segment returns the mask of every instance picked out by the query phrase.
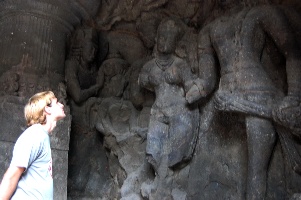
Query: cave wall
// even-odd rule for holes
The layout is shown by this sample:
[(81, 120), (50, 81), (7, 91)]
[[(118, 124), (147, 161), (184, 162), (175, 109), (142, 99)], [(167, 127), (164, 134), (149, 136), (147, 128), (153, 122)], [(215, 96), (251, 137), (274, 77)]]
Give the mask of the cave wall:
[[(158, 126), (158, 132), (170, 128), (163, 116), (163, 126), (154, 123), (156, 118), (153, 105), (159, 93), (138, 83), (145, 65), (159, 55), (157, 44), (157, 28), (164, 19), (172, 19), (180, 23), (181, 33), (174, 50), (174, 55), (185, 63), (192, 75), (189, 79), (197, 85), (197, 78), (206, 79), (206, 63), (200, 64), (200, 38), (210, 24), (216, 23), (215, 19), (227, 19), (227, 12), (233, 13), (261, 5), (270, 5), (278, 7), (286, 19), (286, 23), (292, 31), (299, 48), (301, 43), (300, 4), (298, 0), (244, 1), (239, 10), (232, 10), (235, 6), (221, 8), (217, 1), (190, 0), (112, 1), (91, 0), (87, 1), (73, 0), (63, 1), (37, 0), (15, 1), (5, 0), (0, 3), (0, 36), (0, 58), (1, 66), (0, 70), (1, 96), (0, 172), (1, 178), (10, 162), (14, 142), (25, 127), (23, 119), (23, 108), (27, 98), (37, 92), (52, 89), (65, 106), (68, 117), (59, 124), (51, 137), (55, 191), (54, 199), (104, 199), (246, 199), (248, 184), (248, 140), (245, 114), (258, 116), (251, 110), (228, 112), (214, 110), (214, 94), (219, 88), (218, 83), (213, 84), (212, 93), (206, 94), (184, 113), (197, 110), (190, 119), (183, 116), (189, 125), (195, 127), (192, 140), (184, 137), (180, 139), (181, 131), (186, 131), (179, 120), (174, 131), (175, 136), (162, 137), (159, 162), (154, 159), (153, 151), (157, 142), (150, 140), (149, 129)], [(295, 162), (297, 169), (300, 155), (300, 131), (298, 125), (300, 117), (300, 108), (290, 111), (294, 115), (297, 125), (288, 123), (291, 129), (282, 132), (294, 136), (284, 142), (277, 136), (272, 155), (268, 160), (266, 199), (292, 199), (300, 197), (300, 176), (298, 170), (291, 169), (291, 161)], [(286, 53), (268, 36), (265, 40), (266, 47), (261, 52), (260, 61), (273, 83), (280, 91), (279, 96), (289, 94), (288, 83), (295, 77), (286, 75)], [(285, 144), (295, 146), (290, 157), (285, 156)], [(94, 47), (94, 51), (87, 56), (83, 52), (86, 44)], [(183, 111), (172, 107), (170, 116), (181, 115)], [(225, 59), (237, 56), (224, 50)], [(266, 118), (265, 107), (260, 109), (260, 118)], [(249, 28), (248, 31), (258, 34), (258, 41), (262, 40), (261, 34)], [(176, 100), (169, 97), (162, 103), (168, 108), (167, 102)], [(181, 140), (189, 149), (181, 150)], [(206, 49), (204, 53), (212, 53), (214, 49)], [(216, 79), (221, 77), (221, 72), (217, 72)], [(242, 20), (247, 18), (233, 15)], [(68, 76), (83, 73), (77, 77)], [(255, 78), (247, 81), (261, 81)], [(167, 97), (171, 91), (165, 90)], [(78, 82), (79, 88), (72, 84)], [(217, 41), (213, 46), (220, 46)], [(295, 88), (300, 88), (298, 81)], [(299, 75), (298, 69), (294, 74)], [(183, 154), (183, 158), (177, 158)]]
[[(83, 2), (79, 1), (37, 1), (33, 0), (25, 1), (9, 1), (1, 1), (0, 10), (1, 38), (0, 42), (1, 50), (1, 68), (0, 72), (1, 92), (1, 120), (2, 122), (0, 138), (1, 142), (1, 177), (9, 165), (12, 154), (12, 150), (15, 142), (18, 137), (26, 127), (23, 110), (26, 103), (29, 97), (38, 92), (51, 89), (62, 102), (66, 101), (66, 94), (64, 82), (64, 64), (66, 52), (66, 40), (68, 35), (74, 30), (74, 26), (81, 23), (81, 20), (90, 18), (95, 15), (100, 2), (96, 1)], [(67, 193), (68, 155), (71, 117), (69, 114), (58, 126), (51, 137), (54, 173), (54, 199), (67, 199)], [(65, 113), (70, 113), (67, 104)]]

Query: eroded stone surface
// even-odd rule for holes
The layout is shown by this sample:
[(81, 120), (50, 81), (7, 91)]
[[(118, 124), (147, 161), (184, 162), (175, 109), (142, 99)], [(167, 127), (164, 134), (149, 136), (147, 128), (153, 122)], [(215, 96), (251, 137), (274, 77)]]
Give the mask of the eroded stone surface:
[[(9, 165), (14, 142), (25, 127), (23, 120), (23, 106), (28, 96), (38, 91), (52, 89), (64, 103), (70, 115), (57, 128), (51, 138), (54, 161), (55, 199), (124, 199), (246, 199), (246, 192), (248, 197), (257, 195), (250, 185), (250, 170), (256, 170), (257, 162), (251, 164), (250, 155), (254, 155), (254, 161), (269, 163), (267, 168), (261, 168), (267, 175), (266, 195), (263, 190), (258, 196), (265, 195), (267, 199), (297, 199), (300, 195), (300, 93), (300, 73), (299, 66), (301, 38), (300, 7), (299, 1), (269, 1), (280, 6), (253, 8), (259, 1), (245, 2), (239, 7), (223, 4), (235, 1), (222, 1), (220, 5), (213, 1), (165, 0), (135, 1), (17, 1), (4, 0), (0, 4), (3, 11), (0, 16), (1, 35), (0, 72), (0, 115), (1, 125), (0, 144), (1, 176)], [(180, 21), (183, 33), (177, 41), (172, 53), (181, 67), (171, 67), (169, 73), (152, 74), (153, 67), (146, 69), (148, 76), (146, 82), (151, 83), (152, 87), (141, 87), (142, 80), (139, 76), (146, 63), (154, 61), (159, 56), (157, 27), (166, 18)], [(195, 129), (196, 141), (191, 143), (192, 152), (182, 152), (180, 142), (186, 143), (190, 138), (176, 139), (183, 132), (181, 124), (185, 121), (192, 126), (199, 124)], [(274, 145), (269, 148), (256, 137), (258, 147), (250, 144), (250, 129), (258, 129), (254, 133), (260, 135), (271, 128), (276, 131)], [(178, 90), (188, 101), (183, 110), (174, 109), (168, 103), (176, 100), (171, 98), (169, 86), (176, 83)], [(187, 104), (197, 101), (198, 116), (181, 120), (173, 126), (167, 117), (177, 113), (180, 118), (192, 110)], [(170, 115), (155, 113), (162, 126), (153, 123), (154, 102), (166, 95), (162, 104)], [(187, 73), (180, 72), (184, 63), (193, 74), (188, 79), (191, 87), (185, 90), (183, 78)], [(155, 163), (147, 158), (156, 144), (162, 144)], [(157, 143), (152, 142), (149, 131), (157, 130), (165, 134)], [(162, 92), (158, 93), (158, 76), (166, 76)], [(260, 147), (273, 153), (264, 158), (262, 154), (254, 154)], [(167, 153), (172, 149), (181, 151), (168, 159)], [(179, 143), (178, 148), (173, 142), (170, 149), (167, 141), (172, 138)], [(96, 47), (94, 53), (83, 53), (91, 46)], [(276, 19), (268, 18), (276, 13), (270, 10), (277, 10)], [(75, 38), (77, 28), (84, 28)], [(272, 99), (266, 94), (272, 92), (276, 94)], [(254, 74), (255, 67), (263, 71)], [(274, 29), (282, 22), (281, 29)], [(283, 104), (277, 104), (287, 96)], [(217, 66), (213, 71), (211, 65)], [(280, 105), (278, 110), (273, 108)]]

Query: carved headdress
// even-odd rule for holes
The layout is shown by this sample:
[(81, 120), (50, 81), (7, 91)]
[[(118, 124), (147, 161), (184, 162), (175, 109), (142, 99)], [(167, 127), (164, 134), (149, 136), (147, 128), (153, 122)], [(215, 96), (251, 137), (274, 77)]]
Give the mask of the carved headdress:
[(181, 23), (180, 22), (180, 21), (173, 19), (167, 18), (163, 20), (162, 20), (158, 27), (158, 33), (161, 30), (167, 30), (173, 32), (175, 35), (176, 33), (176, 38), (179, 39), (183, 36), (183, 28)]
[(72, 36), (71, 41), (71, 46), (75, 48), (78, 47), (82, 47), (85, 43), (90, 42), (94, 43), (92, 44), (97, 44), (98, 42), (98, 38), (97, 33), (95, 29), (91, 27), (87, 27), (83, 26), (85, 27), (79, 27), (77, 28)]

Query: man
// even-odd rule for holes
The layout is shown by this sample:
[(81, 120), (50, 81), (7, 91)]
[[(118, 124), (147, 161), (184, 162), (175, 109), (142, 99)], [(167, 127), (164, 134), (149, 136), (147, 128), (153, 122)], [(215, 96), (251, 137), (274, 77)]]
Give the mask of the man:
[(49, 91), (45, 91), (36, 94), (30, 98), (24, 110), (25, 114), (25, 117), (28, 127), (21, 135), (15, 144), (11, 163), (4, 176), (0, 186), (0, 200), (15, 199), (53, 199), (53, 190), (52, 161), (49, 134), (52, 132), (56, 125), (57, 121), (62, 119), (66, 116), (63, 109), (65, 107), (58, 101), (53, 92)]
[[(203, 97), (211, 93), (216, 85), (218, 75), (220, 73), (219, 86), (215, 94), (214, 100), (216, 109), (223, 112), (234, 112), (243, 114), (245, 116), (248, 150), (248, 167), (246, 199), (264, 199), (266, 191), (267, 171), (276, 141), (276, 133), (273, 121), (276, 118), (284, 118), (280, 113), (284, 114), (285, 109), (301, 102), (301, 67), (301, 51), (293, 32), (282, 10), (277, 7), (271, 6), (260, 6), (252, 8), (235, 6), (233, 5), (242, 5), (240, 0), (219, 0), (218, 2), (223, 11), (223, 16), (213, 21), (203, 28), (199, 34), (198, 48), (200, 79), (199, 83), (188, 93), (186, 97), (189, 102), (193, 100), (193, 92), (200, 91)], [(262, 63), (262, 57), (265, 46), (269, 43), (275, 45), (285, 59), (286, 63), (287, 91), (282, 91), (282, 87), (277, 87), (270, 74)], [(273, 116), (273, 109), (275, 114), (281, 116)]]

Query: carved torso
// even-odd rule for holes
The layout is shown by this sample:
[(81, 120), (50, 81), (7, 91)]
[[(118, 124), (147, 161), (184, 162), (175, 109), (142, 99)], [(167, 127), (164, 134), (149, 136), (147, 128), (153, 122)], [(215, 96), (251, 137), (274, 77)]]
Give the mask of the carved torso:
[(85, 69), (81, 66), (79, 65), (77, 69), (77, 75), (80, 86), (82, 89), (86, 89), (96, 84), (96, 77), (95, 75), (96, 71), (93, 66), (90, 70), (86, 68)]
[(183, 81), (182, 76), (183, 68), (187, 67), (186, 63), (182, 60), (176, 57), (174, 57), (166, 63), (166, 65), (159, 62), (159, 60), (155, 59), (152, 60), (145, 65), (145, 69), (150, 72), (147, 73), (148, 79), (148, 85), (155, 91), (156, 97), (155, 104), (159, 107), (169, 107), (181, 103), (185, 102), (185, 96), (183, 88), (181, 85)]
[(252, 99), (254, 95), (260, 97), (259, 93), (264, 94), (268, 96), (272, 96), (278, 93), (270, 78), (261, 63), (261, 56), (265, 43), (265, 33), (260, 22), (264, 16), (255, 10), (245, 9), (244, 10), (232, 16), (222, 17), (213, 22), (210, 26), (211, 27), (209, 32), (212, 45), (217, 55), (219, 61), (221, 74), (219, 90), (232, 93)]

